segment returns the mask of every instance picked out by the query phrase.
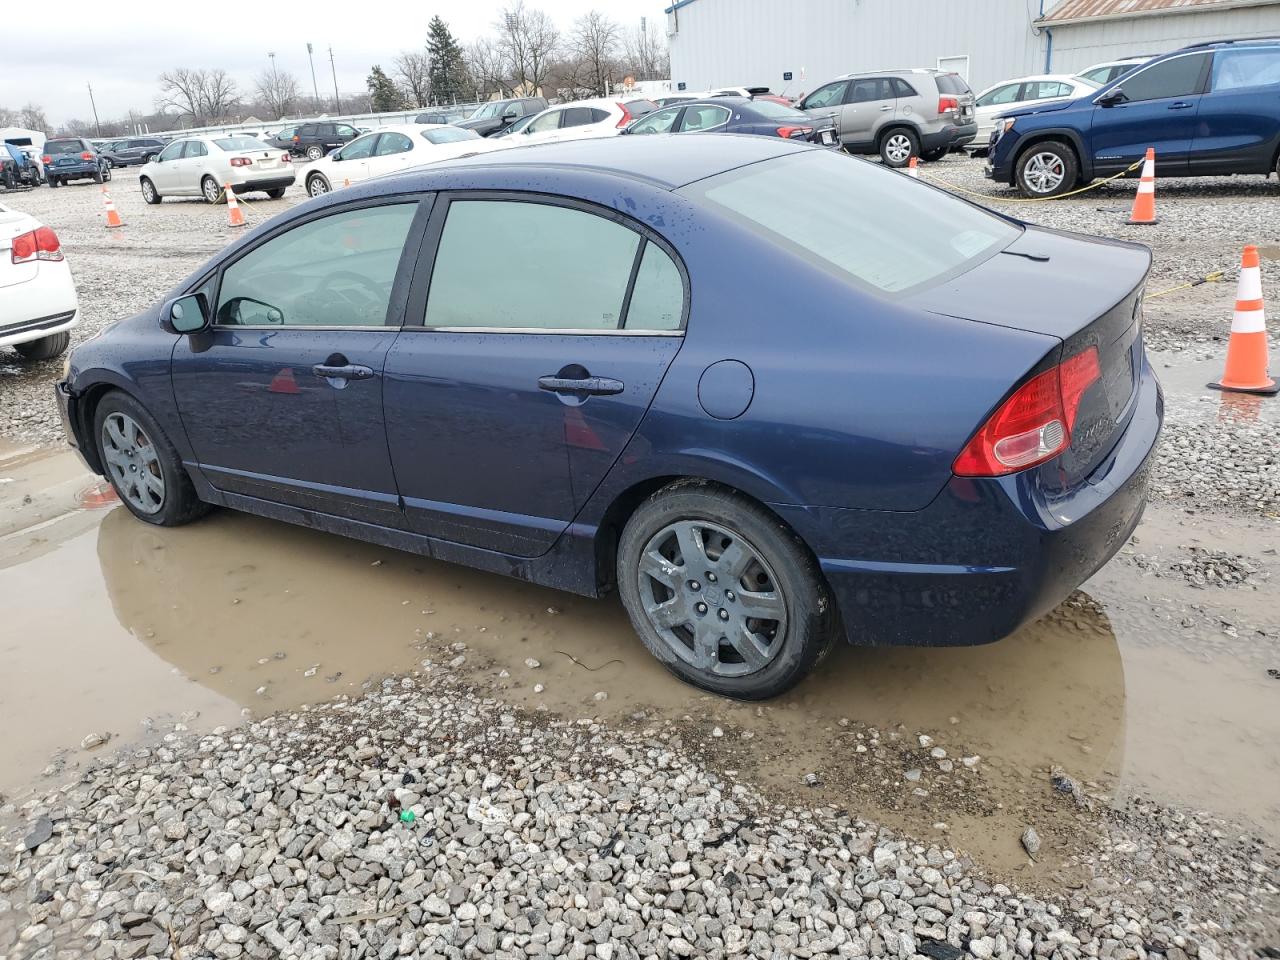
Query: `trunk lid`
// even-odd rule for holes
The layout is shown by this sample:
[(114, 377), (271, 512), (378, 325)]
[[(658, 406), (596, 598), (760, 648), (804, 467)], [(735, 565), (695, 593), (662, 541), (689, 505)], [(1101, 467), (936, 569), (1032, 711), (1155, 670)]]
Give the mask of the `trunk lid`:
[(1055, 363), (1096, 346), (1101, 376), (1082, 397), (1068, 450), (1040, 469), (1054, 473), (1054, 485), (1069, 489), (1085, 479), (1110, 451), (1131, 418), (1142, 361), (1142, 291), (1152, 257), (1146, 247), (1029, 227), (1013, 244), (968, 272), (909, 297), (912, 303), (934, 313), (1055, 336), (1064, 343)]
[(12, 241), (15, 237), (33, 230), (40, 226), (38, 221), (26, 214), (0, 207), (0, 288), (11, 286), (34, 279), (39, 271), (38, 261), (16, 264), (12, 263), (11, 256)]

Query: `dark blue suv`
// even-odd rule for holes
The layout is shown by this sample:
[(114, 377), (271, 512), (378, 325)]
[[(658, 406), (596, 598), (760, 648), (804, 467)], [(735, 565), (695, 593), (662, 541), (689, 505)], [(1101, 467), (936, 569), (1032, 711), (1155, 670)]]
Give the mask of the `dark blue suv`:
[(987, 177), (1019, 187), (1026, 196), (1053, 197), (1095, 178), (1121, 172), (1154, 147), (1160, 176), (1187, 176), (1280, 173), (1280, 38), (1209, 42), (1160, 56), (1082, 99), (1011, 111), (998, 121), (990, 142)]

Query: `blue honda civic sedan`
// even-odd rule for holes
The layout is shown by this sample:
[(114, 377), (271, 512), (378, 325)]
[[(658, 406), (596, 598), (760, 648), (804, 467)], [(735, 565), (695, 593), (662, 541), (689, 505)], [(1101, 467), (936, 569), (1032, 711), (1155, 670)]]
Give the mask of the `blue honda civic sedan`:
[(616, 589), (646, 647), (685, 681), (734, 698), (767, 698), (798, 682), (833, 643), (941, 645), (993, 642), (1050, 609), (1117, 552), (1140, 518), (1162, 413), (1161, 391), (1143, 350), (1141, 304), (1150, 253), (1139, 245), (1064, 234), (1006, 219), (886, 168), (778, 137), (624, 137), (522, 148), (433, 165), (314, 199), (268, 221), (211, 259), (159, 304), (77, 347), (57, 391), (70, 440), (140, 521), (167, 526), (190, 522), (217, 504), (596, 597)]

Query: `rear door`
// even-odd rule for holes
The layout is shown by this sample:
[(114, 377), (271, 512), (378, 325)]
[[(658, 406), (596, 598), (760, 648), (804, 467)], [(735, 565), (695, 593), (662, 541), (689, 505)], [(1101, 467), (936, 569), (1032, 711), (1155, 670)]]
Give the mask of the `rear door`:
[[(427, 235), (439, 237), (437, 249), (428, 243), (415, 275), (406, 325), (387, 358), (385, 392), (388, 443), (409, 524), (417, 533), (526, 558), (544, 554), (571, 522), (630, 440), (682, 340), (686, 284), (669, 248), (642, 227), (612, 211), (571, 202), (496, 193), (464, 193), (437, 203)], [(494, 237), (521, 237), (520, 256), (494, 260)]]
[(1208, 91), (1201, 99), (1189, 161), (1189, 174), (1239, 173), (1269, 173), (1280, 142), (1280, 47), (1241, 47), (1217, 50), (1214, 54)]
[(1104, 175), (1121, 171), (1144, 156), (1148, 146), (1155, 149), (1158, 175), (1186, 176), (1192, 140), (1196, 132), (1197, 116), (1210, 65), (1211, 54), (1201, 52), (1175, 56), (1133, 72), (1102, 91), (1100, 97), (1118, 89), (1123, 91), (1125, 99), (1110, 106), (1094, 105), (1090, 138), (1096, 174)]
[(684, 133), (723, 129), (730, 119), (732, 114), (728, 108), (722, 105), (702, 104), (695, 104), (686, 107), (679, 121), (677, 132)]
[[(397, 172), (406, 168), (413, 162), (413, 141), (405, 134), (393, 131), (380, 134), (367, 163), (367, 176), (374, 177)], [(420, 155), (418, 162), (423, 161)]]
[(850, 82), (843, 105), (840, 110), (838, 128), (842, 143), (855, 146), (865, 146), (873, 142), (879, 129), (895, 115), (897, 99), (889, 79), (880, 77), (854, 79)]

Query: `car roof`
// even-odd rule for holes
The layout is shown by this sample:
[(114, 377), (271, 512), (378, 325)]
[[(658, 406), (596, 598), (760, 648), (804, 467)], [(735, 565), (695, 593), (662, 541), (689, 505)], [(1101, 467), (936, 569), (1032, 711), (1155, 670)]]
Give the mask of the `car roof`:
[(741, 167), (810, 148), (779, 138), (720, 134), (706, 137), (667, 135), (609, 137), (522, 146), (431, 164), (431, 170), (483, 167), (490, 168), (543, 166), (594, 172), (644, 181), (671, 190)]

